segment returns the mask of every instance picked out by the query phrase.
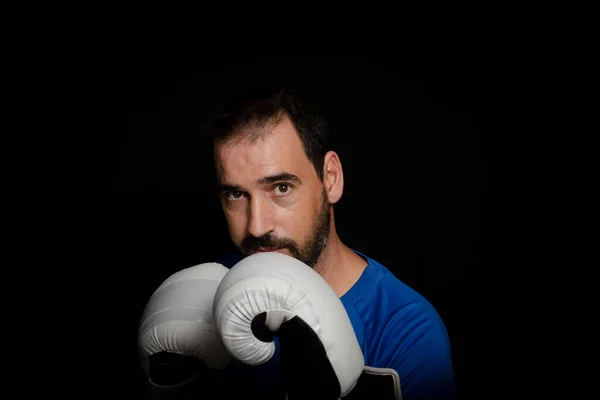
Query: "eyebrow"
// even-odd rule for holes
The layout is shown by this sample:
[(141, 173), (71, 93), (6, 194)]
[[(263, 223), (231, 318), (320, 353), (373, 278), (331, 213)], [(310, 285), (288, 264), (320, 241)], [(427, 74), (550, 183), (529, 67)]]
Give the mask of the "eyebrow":
[[(257, 180), (257, 184), (261, 185), (284, 181), (289, 182), (294, 182), (301, 183), (301, 180), (296, 175), (288, 173), (281, 173), (277, 174), (263, 177)], [(219, 183), (217, 186), (220, 191), (245, 191), (241, 186), (224, 183)]]

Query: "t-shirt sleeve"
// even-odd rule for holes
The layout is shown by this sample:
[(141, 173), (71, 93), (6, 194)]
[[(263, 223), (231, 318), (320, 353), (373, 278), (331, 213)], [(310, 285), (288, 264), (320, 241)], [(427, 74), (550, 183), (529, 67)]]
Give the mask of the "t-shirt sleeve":
[(455, 383), (450, 344), (447, 331), (440, 317), (434, 309), (424, 304), (409, 304), (398, 311), (388, 323), (384, 332), (382, 344), (380, 348), (379, 364), (391, 367), (399, 373), (403, 400), (442, 399), (456, 399)]

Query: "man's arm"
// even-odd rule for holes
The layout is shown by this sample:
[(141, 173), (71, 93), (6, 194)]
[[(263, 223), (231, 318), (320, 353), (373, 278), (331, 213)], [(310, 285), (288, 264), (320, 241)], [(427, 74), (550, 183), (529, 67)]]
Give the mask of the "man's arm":
[(421, 304), (413, 303), (404, 307), (395, 314), (387, 325), (382, 338), (377, 359), (379, 366), (392, 368), (398, 372), (403, 400), (440, 399), (456, 399), (456, 393), (450, 343), (447, 332), (442, 320), (433, 307), (428, 304)]

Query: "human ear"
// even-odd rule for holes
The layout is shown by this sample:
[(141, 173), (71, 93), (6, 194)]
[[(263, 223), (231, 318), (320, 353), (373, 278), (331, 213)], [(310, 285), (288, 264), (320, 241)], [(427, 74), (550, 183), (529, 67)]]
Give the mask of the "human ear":
[(326, 153), (324, 160), (323, 173), (323, 183), (325, 187), (329, 202), (333, 204), (339, 201), (343, 193), (344, 183), (344, 179), (342, 166), (339, 157), (337, 153), (333, 151), (330, 151)]

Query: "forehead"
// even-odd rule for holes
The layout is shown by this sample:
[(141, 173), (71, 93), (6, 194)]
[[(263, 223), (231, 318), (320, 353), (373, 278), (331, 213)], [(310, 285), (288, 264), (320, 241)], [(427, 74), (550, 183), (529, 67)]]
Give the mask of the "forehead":
[(268, 133), (256, 141), (243, 140), (219, 145), (216, 149), (216, 166), (220, 181), (229, 184), (245, 186), (263, 177), (284, 173), (296, 174), (300, 179), (306, 179), (312, 174), (316, 175), (313, 166), (304, 151), (301, 141), (289, 118), (284, 118), (280, 123), (272, 127)]

